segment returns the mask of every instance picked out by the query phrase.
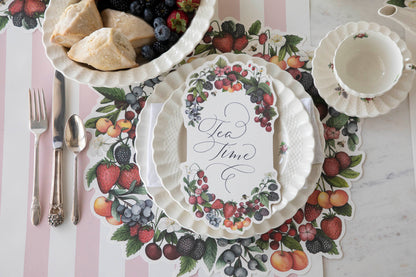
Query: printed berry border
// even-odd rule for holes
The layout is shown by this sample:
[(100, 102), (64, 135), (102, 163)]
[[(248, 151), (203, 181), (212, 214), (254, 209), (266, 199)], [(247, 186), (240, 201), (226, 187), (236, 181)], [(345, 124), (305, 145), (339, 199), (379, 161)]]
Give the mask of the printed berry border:
[[(148, 80), (144, 83), (126, 88), (94, 88), (102, 97), (99, 103), (86, 121), (86, 125), (93, 134), (88, 154), (91, 160), (91, 164), (86, 175), (87, 190), (95, 189), (92, 212), (114, 228), (111, 239), (120, 243), (128, 259), (140, 256), (150, 262), (178, 264), (177, 270), (174, 274), (178, 276), (195, 274), (200, 269), (210, 272), (220, 272), (226, 275), (243, 276), (255, 274), (267, 275), (270, 271), (284, 277), (293, 274), (300, 275), (310, 271), (311, 255), (321, 255), (328, 258), (342, 258), (340, 242), (345, 232), (345, 221), (353, 219), (354, 209), (350, 194), (351, 182), (361, 177), (364, 153), (359, 152), (361, 124), (359, 118), (350, 117), (337, 111), (325, 103), (314, 86), (311, 74), (311, 53), (303, 50), (300, 44), (303, 38), (261, 26), (260, 20), (246, 26), (233, 19), (225, 19), (224, 21), (214, 20), (204, 38), (194, 51), (193, 56), (183, 63), (189, 62), (198, 56), (225, 52), (244, 53), (259, 57), (276, 64), (291, 74), (295, 80), (299, 81), (311, 96), (318, 110), (325, 129), (325, 160), (322, 173), (315, 190), (308, 199), (306, 204), (280, 226), (251, 238), (234, 240), (216, 239), (196, 234), (179, 226), (176, 222), (168, 218), (153, 202), (146, 192), (135, 165), (134, 144), (141, 142), (135, 141), (135, 127), (138, 121), (138, 117), (154, 87), (163, 77)], [(287, 150), (287, 145), (281, 145), (281, 153)]]
[(42, 27), (43, 20), (45, 11), (49, 3), (49, 0), (36, 0), (35, 3), (30, 3), (30, 1), (16, 0), (2, 0), (0, 4), (0, 33), (5, 30), (7, 26), (14, 28), (32, 31)]

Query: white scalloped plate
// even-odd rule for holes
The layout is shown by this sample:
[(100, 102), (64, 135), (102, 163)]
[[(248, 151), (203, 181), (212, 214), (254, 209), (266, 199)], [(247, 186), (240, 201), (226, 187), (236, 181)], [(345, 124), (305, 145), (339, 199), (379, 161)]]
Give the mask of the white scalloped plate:
[(363, 99), (349, 94), (343, 90), (336, 80), (333, 72), (331, 66), (337, 46), (347, 37), (357, 32), (370, 30), (380, 32), (388, 36), (395, 42), (396, 42), (402, 53), (405, 63), (411, 61), (411, 54), (403, 40), (395, 33), (386, 27), (377, 24), (362, 21), (358, 22), (351, 22), (341, 26), (330, 32), (322, 39), (318, 47), (315, 51), (312, 63), (312, 73), (315, 85), (318, 90), (320, 95), (327, 103), (338, 111), (346, 114), (350, 116), (365, 117), (374, 117), (388, 112), (397, 107), (406, 97), (412, 86), (414, 76), (414, 72), (405, 69), (397, 84), (391, 90), (380, 96), (373, 98), (367, 98)]
[[(183, 65), (176, 71), (168, 75), (162, 83), (158, 85), (152, 95), (147, 99), (147, 104), (142, 112), (141, 112), (136, 132), (137, 140), (141, 142), (136, 144), (137, 160), (143, 181), (146, 185), (148, 191), (152, 196), (159, 207), (163, 209), (169, 217), (176, 219), (185, 227), (201, 234), (207, 234), (213, 237), (218, 237), (233, 238), (245, 236), (250, 236), (267, 231), (273, 227), (278, 226), (293, 215), (306, 202), (307, 198), (316, 186), (316, 182), (321, 174), (322, 163), (314, 164), (303, 186), (291, 201), (284, 201), (274, 207), (274, 212), (269, 221), (272, 226), (268, 224), (254, 224), (252, 228), (240, 235), (232, 234), (222, 230), (214, 230), (210, 228), (204, 223), (193, 220), (193, 215), (186, 211), (175, 201), (171, 197), (167, 190), (162, 187), (148, 186), (147, 173), (149, 169), (147, 162), (148, 155), (152, 155), (152, 150), (147, 148), (148, 142), (148, 129), (151, 128), (150, 123), (150, 103), (162, 103), (166, 101), (172, 93), (183, 84), (183, 81), (190, 72), (201, 65), (204, 61), (213, 59), (217, 56), (213, 55), (206, 58), (206, 60), (198, 59), (189, 64)], [(293, 90), (297, 98), (309, 98), (309, 96), (304, 90), (302, 86), (292, 78), (290, 74), (281, 70), (275, 65), (270, 63), (266, 63), (267, 72), (274, 78), (276, 78), (289, 88)], [(250, 59), (260, 64), (265, 63), (264, 60), (241, 55), (240, 59), (244, 62)], [(320, 128), (321, 145), (324, 145), (322, 125), (318, 124)], [(316, 118), (319, 118), (318, 110), (314, 109)], [(233, 55), (225, 54), (227, 58)]]
[(210, 21), (214, 14), (214, 8), (216, 0), (202, 0), (198, 9), (188, 29), (177, 43), (165, 53), (152, 61), (131, 69), (108, 72), (96, 70), (73, 61), (67, 57), (67, 49), (50, 41), (51, 36), (60, 16), (68, 5), (79, 1), (69, 0), (61, 0), (57, 1), (51, 1), (45, 13), (45, 20), (43, 26), (43, 42), (46, 52), (48, 58), (56, 69), (61, 72), (68, 78), (93, 86), (117, 87), (129, 85), (136, 82), (142, 82), (148, 79), (153, 78), (163, 73), (168, 71), (177, 64), (188, 54), (193, 51), (194, 47), (199, 43), (210, 24)]
[[(308, 175), (309, 175), (314, 155), (314, 146), (313, 129), (309, 116), (300, 101), (294, 94), (292, 90), (286, 87), (283, 83), (278, 80), (274, 80), (274, 88), (277, 98), (277, 110), (279, 114), (278, 121), (276, 129), (282, 133), (275, 138), (274, 153), (279, 153), (279, 145), (283, 140), (288, 146), (289, 150), (282, 157), (284, 161), (277, 166), (278, 174), (278, 180), (282, 187), (282, 207), (293, 199), (303, 186)], [(162, 180), (162, 184), (171, 195), (183, 208), (192, 212), (192, 206), (186, 202), (187, 198), (181, 187), (180, 181), (183, 173), (180, 164), (186, 161), (186, 132), (181, 107), (181, 102), (186, 88), (182, 86), (173, 92), (171, 96), (165, 103), (158, 117), (154, 130), (153, 151), (154, 151), (153, 158), (157, 168), (157, 172)], [(275, 226), (266, 220), (262, 221), (262, 227), (268, 230)], [(198, 220), (195, 216), (193, 220)]]

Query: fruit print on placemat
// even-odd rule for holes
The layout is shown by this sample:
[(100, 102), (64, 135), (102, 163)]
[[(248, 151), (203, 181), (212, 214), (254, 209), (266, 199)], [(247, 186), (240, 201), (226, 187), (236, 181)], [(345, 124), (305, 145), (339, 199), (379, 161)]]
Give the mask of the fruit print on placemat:
[[(201, 269), (210, 272), (216, 271), (229, 276), (246, 276), (253, 273), (267, 275), (269, 271), (283, 277), (292, 274), (302, 275), (310, 269), (310, 255), (322, 255), (328, 258), (338, 258), (342, 256), (340, 242), (345, 231), (345, 220), (351, 220), (354, 210), (350, 193), (351, 182), (361, 177), (364, 154), (359, 151), (361, 123), (359, 118), (347, 116), (329, 107), (319, 95), (314, 85), (310, 70), (310, 55), (301, 49), (301, 37), (262, 27), (259, 20), (246, 27), (231, 18), (222, 22), (218, 20), (213, 21), (210, 29), (195, 50), (194, 56), (225, 52), (245, 53), (261, 57), (280, 66), (300, 82), (311, 96), (324, 124), (325, 132), (325, 150), (326, 156), (322, 173), (315, 190), (308, 199), (304, 207), (298, 210), (294, 216), (270, 231), (251, 238), (234, 240), (216, 239), (199, 235), (182, 228), (157, 208), (147, 194), (134, 165), (135, 159), (134, 149), (135, 137), (135, 127), (138, 121), (138, 117), (154, 87), (163, 77), (148, 80), (142, 84), (122, 88), (94, 88), (103, 96), (85, 124), (94, 134), (88, 154), (91, 160), (91, 164), (87, 173), (87, 189), (97, 188), (92, 212), (115, 227), (111, 239), (118, 242), (125, 251), (126, 258), (130, 259), (139, 255), (150, 262), (155, 260), (159, 263), (174, 263), (178, 265), (176, 275), (191, 275)], [(284, 143), (279, 151), (285, 152), (287, 147)], [(122, 172), (131, 172), (125, 176), (120, 179)]]
[(42, 26), (43, 19), (46, 8), (49, 3), (49, 0), (18, 0), (6, 1), (2, 0), (3, 4), (1, 7), (8, 7), (5, 9), (0, 11), (0, 32), (6, 29), (7, 26), (11, 26), (28, 30), (33, 30), (37, 28)]

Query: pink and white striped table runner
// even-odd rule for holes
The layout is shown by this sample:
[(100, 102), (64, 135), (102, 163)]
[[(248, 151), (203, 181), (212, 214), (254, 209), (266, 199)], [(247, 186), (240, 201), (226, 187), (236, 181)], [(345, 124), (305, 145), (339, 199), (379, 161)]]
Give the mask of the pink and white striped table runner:
[[(30, 218), (33, 166), (33, 138), (28, 127), (28, 88), (43, 88), (46, 95), (49, 119), (51, 118), (52, 78), (54, 69), (46, 57), (42, 44), (42, 35), (40, 30), (31, 32), (16, 28), (10, 24), (0, 35), (0, 214), (0, 276), (164, 276), (172, 274), (174, 264), (161, 262), (149, 264), (140, 257), (126, 261), (122, 249), (109, 239), (108, 224), (101, 223), (91, 212), (93, 190), (87, 193), (83, 188), (80, 193), (82, 221), (75, 227), (69, 218), (71, 207), (73, 176), (72, 161), (74, 156), (65, 149), (64, 156), (64, 192), (66, 219), (63, 225), (57, 228), (50, 228), (47, 222), (47, 212), (49, 205), (52, 161), (51, 128), (40, 138), (40, 196), (42, 211), (42, 222), (35, 228), (31, 223)], [(262, 1), (244, 0), (219, 0), (217, 6), (218, 18), (233, 17), (242, 22), (251, 23), (258, 19), (271, 28), (304, 36), (309, 38), (309, 0), (266, 0)], [(76, 113), (85, 118), (91, 113), (99, 95), (86, 85), (80, 85), (69, 80), (66, 84), (67, 109), (66, 116)], [(318, 272), (322, 274), (321, 256), (315, 256), (311, 274)], [(88, 166), (87, 150), (80, 155), (79, 165), (83, 170)], [(83, 174), (79, 174), (79, 183), (84, 184)]]

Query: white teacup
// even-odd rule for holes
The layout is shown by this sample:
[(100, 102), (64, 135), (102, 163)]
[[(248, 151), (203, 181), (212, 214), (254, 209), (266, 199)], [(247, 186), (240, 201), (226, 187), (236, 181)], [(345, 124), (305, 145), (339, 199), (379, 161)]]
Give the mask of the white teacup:
[(344, 39), (337, 47), (334, 58), (334, 71), (336, 79), (342, 88), (353, 95), (363, 98), (372, 98), (381, 95), (393, 88), (400, 78), (403, 70), (410, 70), (413, 66), (410, 64), (403, 65), (409, 61), (404, 61), (401, 50), (395, 41), (389, 37), (379, 32), (371, 31), (358, 32)]

